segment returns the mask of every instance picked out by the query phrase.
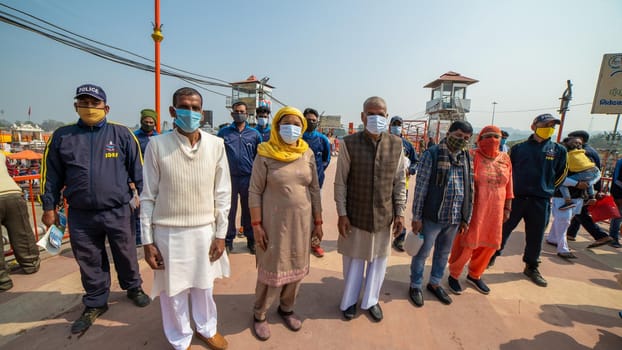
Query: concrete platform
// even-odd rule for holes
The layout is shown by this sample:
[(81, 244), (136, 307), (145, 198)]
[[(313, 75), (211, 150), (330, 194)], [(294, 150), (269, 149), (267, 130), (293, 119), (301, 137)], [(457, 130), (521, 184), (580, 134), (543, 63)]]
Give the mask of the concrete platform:
[[(454, 303), (448, 306), (442, 304), (426, 291), (424, 308), (415, 308), (407, 298), (410, 258), (405, 253), (393, 252), (382, 291), (381, 304), (385, 317), (381, 323), (374, 323), (366, 313), (359, 311), (355, 320), (343, 321), (338, 307), (343, 287), (341, 257), (336, 251), (337, 230), (332, 188), (335, 162), (328, 169), (326, 187), (323, 191), (325, 247), (325, 258), (311, 258), (311, 272), (303, 282), (295, 309), (304, 321), (302, 330), (295, 333), (288, 330), (277, 315), (275, 304), (268, 317), (273, 336), (266, 342), (257, 341), (250, 331), (256, 277), (255, 260), (245, 248), (245, 241), (238, 239), (231, 255), (232, 277), (216, 282), (215, 297), (218, 308), (219, 330), (228, 339), (231, 349), (499, 349), (509, 350), (530, 349), (622, 349), (622, 320), (617, 314), (622, 308), (622, 289), (616, 277), (622, 272), (622, 252), (608, 246), (592, 249), (585, 248), (592, 239), (583, 231), (570, 245), (579, 258), (571, 263), (556, 256), (554, 248), (546, 245), (542, 254), (541, 271), (550, 284), (547, 288), (538, 287), (523, 277), (521, 257), (524, 241), (521, 225), (510, 239), (505, 253), (483, 277), (493, 291), (488, 296), (482, 295), (465, 283), (466, 291), (460, 296), (452, 296)], [(0, 349), (170, 349), (163, 333), (158, 298), (146, 308), (136, 308), (126, 297), (114, 277), (109, 310), (82, 336), (70, 334), (71, 323), (80, 315), (82, 290), (79, 271), (69, 248), (66, 244), (61, 255), (44, 259), (39, 272), (33, 275), (24, 275), (18, 268), (12, 275), (15, 287), (8, 292), (0, 293)], [(140, 265), (146, 291), (150, 289), (152, 282), (152, 271), (141, 259)], [(194, 338), (191, 349), (208, 349), (201, 341)], [(427, 281), (431, 259), (428, 259), (425, 277)]]

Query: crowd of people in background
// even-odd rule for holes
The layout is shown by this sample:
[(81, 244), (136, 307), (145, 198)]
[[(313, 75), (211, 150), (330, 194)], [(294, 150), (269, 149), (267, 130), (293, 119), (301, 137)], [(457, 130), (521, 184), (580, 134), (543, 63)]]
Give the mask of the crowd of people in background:
[[(364, 130), (339, 138), (318, 131), (321, 117), (314, 108), (298, 109), (287, 105), (273, 114), (268, 106), (256, 108), (256, 126), (249, 125), (249, 106), (238, 100), (231, 105), (231, 123), (221, 128), (215, 136), (201, 130), (203, 98), (194, 88), (181, 88), (174, 93), (169, 111), (175, 128), (160, 135), (154, 130), (158, 119), (154, 109), (140, 111), (140, 128), (134, 132), (107, 119), (110, 108), (103, 88), (87, 83), (76, 88), (73, 107), (79, 116), (77, 123), (58, 128), (48, 142), (42, 166), (42, 222), (48, 227), (59, 224), (58, 208), (66, 201), (71, 225), (70, 245), (82, 277), (84, 311), (71, 327), (71, 333), (84, 333), (108, 308), (111, 280), (105, 241), (109, 243), (120, 286), (135, 305), (142, 308), (159, 296), (164, 334), (174, 349), (187, 349), (195, 335), (213, 349), (227, 349), (228, 343), (217, 327), (217, 307), (213, 295), (214, 280), (232, 274), (228, 254), (240, 249), (232, 245), (239, 232), (246, 238), (247, 252), (256, 256), (257, 274), (254, 305), (249, 305), (253, 334), (264, 342), (271, 337), (266, 312), (278, 298), (278, 314), (289, 330), (300, 331), (304, 322), (294, 311), (301, 282), (310, 271), (310, 254), (320, 258), (325, 254), (320, 244), (325, 232), (321, 192), (331, 157), (337, 157), (334, 193), (338, 223), (337, 252), (342, 255), (344, 288), (338, 305), (345, 321), (355, 318), (360, 308), (378, 323), (384, 318), (379, 298), (392, 248), (402, 252), (407, 231), (422, 235), (422, 246), (411, 258), (408, 297), (416, 307), (424, 306), (424, 264), (434, 248), (427, 290), (447, 306), (453, 302), (441, 283), (448, 264), (447, 289), (457, 296), (464, 291), (460, 278), (467, 267), (466, 282), (485, 295), (492, 291), (482, 278), (487, 268), (494, 265), (521, 219), (525, 226), (524, 275), (537, 286), (545, 287), (549, 284), (539, 271), (543, 241), (557, 247), (557, 255), (564, 259), (577, 259), (568, 246), (582, 224), (595, 239), (590, 248), (608, 243), (618, 248), (621, 219), (612, 219), (609, 234), (593, 222), (586, 208), (600, 198), (598, 154), (588, 145), (589, 133), (576, 130), (560, 145), (551, 139), (560, 120), (549, 114), (539, 115), (532, 121), (529, 139), (508, 147), (508, 133), (491, 124), (483, 128), (472, 143), (474, 131), (469, 121), (452, 121), (445, 136), (419, 154), (404, 132), (404, 121), (399, 115), (389, 119), (386, 100), (376, 96), (365, 99), (360, 117)], [(40, 261), (29, 223), (22, 214), (2, 219), (15, 249), (15, 257), (26, 273), (37, 272)], [(0, 171), (0, 207), (25, 207), (19, 188), (10, 184), (10, 168)], [(155, 272), (150, 296), (143, 292), (136, 247), (142, 245), (147, 265)], [(611, 194), (622, 209), (622, 159), (612, 177)], [(12, 288), (12, 284), (3, 259), (0, 265), (0, 292)], [(411, 215), (407, 216), (408, 187), (414, 188)], [(235, 221), (241, 209), (240, 232)], [(545, 234), (552, 213), (552, 224)], [(188, 303), (192, 304), (192, 323)]]

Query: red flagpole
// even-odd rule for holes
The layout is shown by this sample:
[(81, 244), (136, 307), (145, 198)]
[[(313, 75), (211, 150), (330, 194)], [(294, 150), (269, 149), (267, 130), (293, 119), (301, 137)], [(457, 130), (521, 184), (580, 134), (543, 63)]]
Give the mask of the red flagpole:
[(156, 128), (157, 132), (161, 132), (160, 95), (160, 43), (163, 39), (163, 36), (161, 32), (160, 15), (160, 4), (159, 0), (155, 0), (155, 22), (152, 35), (151, 35), (154, 41), (155, 47), (155, 65), (154, 69), (155, 77), (155, 108), (157, 116), (156, 124)]

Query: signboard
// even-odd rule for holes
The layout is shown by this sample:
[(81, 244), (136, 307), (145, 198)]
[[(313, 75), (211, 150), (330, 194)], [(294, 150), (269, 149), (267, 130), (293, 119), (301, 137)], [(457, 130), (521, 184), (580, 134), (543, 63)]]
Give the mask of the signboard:
[(617, 54), (604, 54), (602, 63), (591, 112), (593, 114), (618, 114), (622, 113), (622, 53)]

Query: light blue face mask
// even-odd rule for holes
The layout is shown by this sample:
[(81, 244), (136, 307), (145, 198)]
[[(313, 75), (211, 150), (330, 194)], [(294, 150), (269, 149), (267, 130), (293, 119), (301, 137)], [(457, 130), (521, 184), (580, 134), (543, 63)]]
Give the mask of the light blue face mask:
[(366, 130), (372, 134), (377, 135), (381, 133), (386, 131), (387, 122), (387, 118), (385, 116), (379, 115), (368, 115), (367, 118)]
[(264, 127), (268, 124), (268, 118), (257, 118), (257, 124), (263, 128)]
[(280, 125), (279, 132), (279, 133), (284, 142), (288, 144), (293, 144), (300, 138), (301, 132), (301, 127), (295, 125), (289, 124), (283, 124), (285, 125)]
[(193, 132), (199, 128), (202, 117), (202, 115), (200, 112), (196, 112), (186, 109), (175, 109), (176, 115), (175, 121), (175, 125), (180, 128), (183, 132), (189, 133)]
[(398, 136), (401, 136), (402, 128), (401, 126), (391, 126), (390, 129), (391, 134)]

